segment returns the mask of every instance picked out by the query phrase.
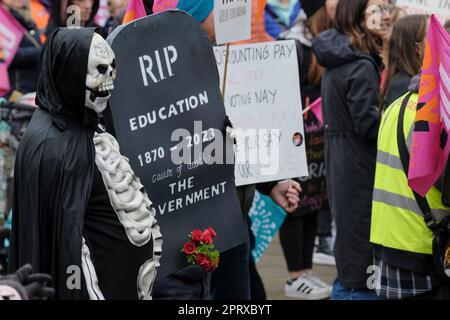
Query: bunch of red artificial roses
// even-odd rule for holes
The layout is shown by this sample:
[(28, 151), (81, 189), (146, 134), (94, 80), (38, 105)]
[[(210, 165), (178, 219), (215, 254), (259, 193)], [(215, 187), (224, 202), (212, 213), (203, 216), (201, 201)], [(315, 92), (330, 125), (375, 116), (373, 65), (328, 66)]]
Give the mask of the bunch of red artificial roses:
[(203, 232), (199, 229), (193, 230), (189, 235), (190, 240), (184, 244), (182, 252), (186, 254), (186, 258), (188, 263), (193, 265), (197, 265), (203, 268), (207, 272), (213, 271), (218, 267), (220, 251), (214, 250), (214, 242), (213, 240), (217, 234), (216, 233), (213, 228), (209, 227)]

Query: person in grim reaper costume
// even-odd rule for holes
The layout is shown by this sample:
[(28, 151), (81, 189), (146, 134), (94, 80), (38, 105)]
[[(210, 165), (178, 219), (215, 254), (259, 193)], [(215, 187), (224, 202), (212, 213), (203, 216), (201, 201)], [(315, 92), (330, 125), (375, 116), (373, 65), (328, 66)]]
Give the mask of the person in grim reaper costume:
[(10, 264), (10, 273), (26, 263), (31, 263), (37, 272), (47, 273), (52, 276), (57, 299), (151, 299), (151, 293), (161, 252), (162, 238), (151, 207), (151, 203), (138, 178), (134, 174), (126, 158), (120, 154), (119, 146), (114, 137), (100, 129), (98, 116), (106, 107), (116, 74), (114, 53), (107, 43), (91, 28), (71, 29), (59, 28), (51, 36), (43, 55), (43, 69), (38, 85), (36, 102), (39, 107), (35, 112), (20, 144), (16, 160), (15, 174)]

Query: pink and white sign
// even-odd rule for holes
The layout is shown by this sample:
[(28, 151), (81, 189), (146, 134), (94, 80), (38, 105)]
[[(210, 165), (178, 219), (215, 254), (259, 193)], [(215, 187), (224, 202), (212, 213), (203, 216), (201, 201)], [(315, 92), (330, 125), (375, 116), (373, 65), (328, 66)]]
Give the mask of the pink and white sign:
[(8, 74), (7, 66), (5, 62), (0, 62), (0, 97), (4, 96), (10, 90), (10, 86)]
[(450, 150), (450, 55), (450, 37), (434, 14), (431, 18), (426, 44), (419, 94), (419, 101), (417, 107), (408, 178), (410, 187), (422, 196), (426, 194), (438, 179), (444, 169)]
[(15, 19), (4, 7), (0, 5), (0, 31), (3, 51), (5, 60), (7, 65), (9, 66), (18, 48), (23, 36), (25, 31), (23, 28)]
[(13, 59), (21, 41), (25, 31), (22, 27), (8, 11), (0, 4), (0, 40), (1, 42), (0, 47), (3, 52), (3, 60), (0, 64), (0, 97), (5, 95), (10, 89), (10, 84), (8, 74), (8, 67), (11, 63)]
[(178, 1), (179, 0), (155, 0), (154, 3), (153, 7), (153, 11), (154, 13), (158, 13), (169, 9), (173, 9), (177, 7)]
[(100, 0), (99, 9), (94, 19), (95, 23), (100, 26), (105, 26), (107, 19), (108, 21), (109, 15), (108, 4), (108, 0)]

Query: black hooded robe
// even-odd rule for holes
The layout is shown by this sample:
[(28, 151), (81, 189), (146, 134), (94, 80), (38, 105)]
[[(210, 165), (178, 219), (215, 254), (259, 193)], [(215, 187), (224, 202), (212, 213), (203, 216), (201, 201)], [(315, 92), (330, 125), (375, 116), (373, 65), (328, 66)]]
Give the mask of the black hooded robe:
[(97, 126), (97, 114), (85, 107), (85, 82), (90, 45), (94, 32), (94, 28), (73, 30), (62, 28), (53, 33), (43, 56), (43, 69), (38, 85), (36, 103), (40, 108), (35, 112), (19, 146), (15, 166), (12, 232), (9, 271), (13, 272), (26, 263), (32, 263), (35, 272), (43, 272), (52, 275), (56, 292), (56, 299), (85, 299), (84, 281), (81, 269), (81, 255), (83, 223), (91, 191), (95, 164), (95, 149), (93, 141), (94, 130)]

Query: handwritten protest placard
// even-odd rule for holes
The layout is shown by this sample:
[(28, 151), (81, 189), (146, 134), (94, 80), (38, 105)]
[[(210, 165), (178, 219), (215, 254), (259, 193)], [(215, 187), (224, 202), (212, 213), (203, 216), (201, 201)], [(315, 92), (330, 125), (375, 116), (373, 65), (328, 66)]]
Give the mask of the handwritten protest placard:
[(244, 40), (251, 39), (251, 0), (214, 0), (214, 19), (216, 39), (216, 43), (220, 44)]
[[(235, 173), (237, 186), (285, 179), (290, 178), (308, 176), (307, 161), (305, 151), (304, 129), (296, 49), (294, 41), (279, 41), (235, 46), (230, 47), (228, 67), (228, 76), (226, 85), (225, 104), (227, 112), (236, 130), (237, 145), (236, 150), (236, 162)], [(215, 52), (218, 69), (222, 76), (224, 68), (226, 50), (222, 47), (215, 47)]]
[(450, 18), (450, 0), (397, 0), (396, 5), (404, 9), (410, 14), (436, 14), (443, 24)]

